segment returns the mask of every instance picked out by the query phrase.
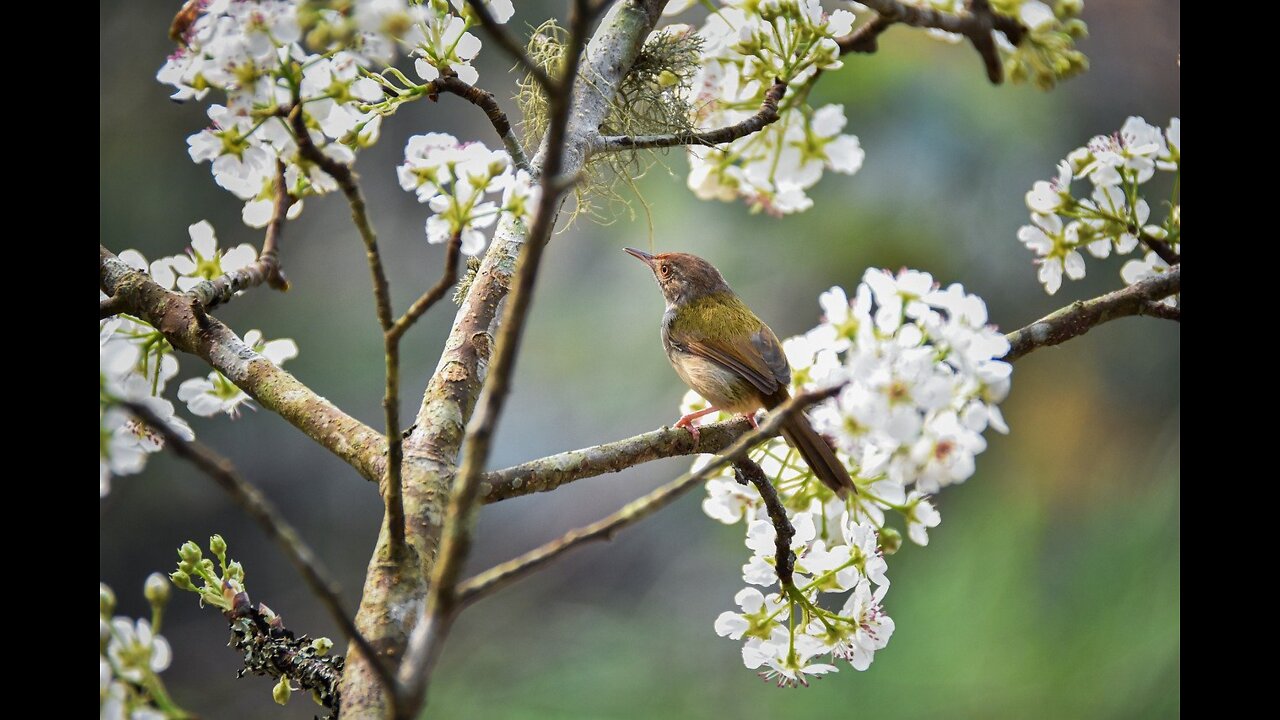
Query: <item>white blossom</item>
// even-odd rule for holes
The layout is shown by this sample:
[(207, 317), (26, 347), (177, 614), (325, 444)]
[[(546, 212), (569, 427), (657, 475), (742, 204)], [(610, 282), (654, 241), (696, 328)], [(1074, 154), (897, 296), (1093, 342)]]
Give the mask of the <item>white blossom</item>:
[(188, 291), (203, 281), (215, 279), (227, 273), (247, 267), (257, 259), (257, 252), (253, 245), (245, 243), (224, 252), (218, 246), (214, 229), (210, 223), (204, 220), (189, 226), (189, 234), (192, 242), (186, 254), (163, 258), (153, 262), (150, 267), (152, 278), (163, 287)]
[[(1177, 253), (1180, 241), (1180, 211), (1175, 183), (1174, 201), (1163, 222), (1152, 222), (1152, 206), (1141, 194), (1141, 187), (1159, 171), (1180, 172), (1180, 120), (1173, 117), (1164, 131), (1138, 117), (1128, 117), (1118, 133), (1097, 136), (1059, 162), (1055, 180), (1035, 182), (1025, 198), (1031, 213), (1031, 224), (1020, 227), (1017, 238), (1037, 255), (1037, 277), (1050, 295), (1061, 288), (1063, 276), (1078, 280), (1087, 274), (1083, 250), (1098, 259), (1130, 254), (1146, 240), (1163, 240)], [(1089, 178), (1093, 188), (1088, 197), (1074, 198), (1071, 189), (1072, 178)], [(1126, 282), (1145, 262), (1130, 260), (1121, 269)]]

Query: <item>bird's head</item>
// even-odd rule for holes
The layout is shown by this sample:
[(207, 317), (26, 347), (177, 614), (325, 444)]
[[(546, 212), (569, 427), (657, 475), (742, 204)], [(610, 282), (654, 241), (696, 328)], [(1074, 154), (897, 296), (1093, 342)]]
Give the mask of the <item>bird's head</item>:
[(718, 270), (706, 260), (687, 253), (665, 253), (654, 255), (632, 248), (623, 248), (626, 252), (644, 262), (650, 267), (665, 298), (668, 306), (680, 306), (694, 299), (715, 293), (729, 291), (729, 287)]

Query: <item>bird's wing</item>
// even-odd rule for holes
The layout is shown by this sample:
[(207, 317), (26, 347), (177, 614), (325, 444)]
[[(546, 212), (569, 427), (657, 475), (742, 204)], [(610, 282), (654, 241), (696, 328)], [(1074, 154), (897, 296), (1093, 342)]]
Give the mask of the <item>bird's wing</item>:
[(672, 338), (688, 352), (704, 357), (738, 374), (749, 382), (765, 397), (771, 396), (790, 382), (790, 369), (778, 339), (767, 325), (761, 323), (760, 328), (752, 334), (732, 336), (723, 340), (705, 337), (699, 338)]

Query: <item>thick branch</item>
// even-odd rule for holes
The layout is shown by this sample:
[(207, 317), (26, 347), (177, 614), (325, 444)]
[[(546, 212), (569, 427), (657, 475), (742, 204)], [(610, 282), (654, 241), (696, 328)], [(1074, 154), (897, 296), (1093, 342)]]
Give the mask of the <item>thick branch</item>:
[(635, 136), (602, 136), (593, 152), (614, 152), (630, 150), (660, 148), (685, 145), (703, 145), (710, 146), (731, 142), (759, 131), (779, 119), (778, 104), (787, 88), (787, 83), (776, 79), (773, 85), (766, 94), (759, 111), (754, 115), (734, 125), (708, 131), (684, 131), (670, 134)]
[[(688, 431), (680, 428), (664, 428), (610, 443), (557, 454), (486, 474), (482, 488), (483, 502), (490, 503), (539, 492), (550, 491), (577, 480), (618, 471), (657, 459), (687, 455), (719, 452), (741, 436), (749, 426), (740, 419), (701, 427), (701, 442), (695, 446)], [(1180, 291), (1180, 268), (1176, 265), (1171, 271), (1093, 300), (1077, 302), (1007, 336), (1012, 349), (1003, 359), (1013, 361), (1040, 347), (1057, 344), (1082, 334), (1095, 325), (1121, 317), (1140, 315), (1180, 320), (1180, 310), (1156, 302)]]
[(550, 95), (554, 95), (560, 89), (555, 81), (527, 55), (523, 46), (514, 39), (493, 17), (483, 0), (467, 0), (467, 4), (479, 22), (489, 33), (498, 45), (529, 74), (533, 76), (543, 89)]
[(100, 285), (129, 312), (137, 316), (161, 332), (175, 348), (202, 358), (265, 408), (280, 415), (308, 436), (351, 465), (365, 477), (376, 481), (382, 472), (381, 454), (386, 450), (384, 440), (377, 432), (344, 413), (330, 402), (246, 345), (236, 334), (215, 318), (208, 315), (192, 297), (163, 288), (143, 273), (128, 266), (100, 245)]
[(502, 141), (506, 150), (518, 168), (529, 170), (530, 166), (520, 141), (516, 135), (506, 115), (498, 105), (492, 93), (477, 88), (453, 76), (445, 76), (434, 81), (430, 84), (436, 90), (456, 95), (475, 105), (484, 112)]
[(1180, 292), (1180, 266), (1175, 266), (1166, 272), (1141, 281), (1123, 289), (1086, 301), (1078, 301), (1008, 335), (1010, 350), (1003, 359), (1013, 361), (1039, 348), (1056, 345), (1084, 334), (1097, 325), (1122, 317), (1137, 315), (1151, 315), (1167, 317), (1167, 312), (1154, 310), (1157, 301)]
[(202, 281), (187, 292), (208, 310), (230, 301), (239, 291), (265, 283), (276, 290), (287, 291), (290, 284), (280, 268), (278, 245), (288, 211), (293, 201), (286, 188), (284, 163), (277, 161), (277, 170), (275, 182), (275, 200), (272, 220), (268, 225), (262, 251), (257, 260), (244, 268), (226, 273), (216, 279)]
[[(507, 219), (500, 221), (495, 236), (460, 306), (436, 370), (426, 389), (413, 429), (405, 440), (405, 504), (409, 541), (418, 550), (423, 572), (431, 570), (438, 552), (450, 481), (454, 478), (459, 448), (489, 366), (490, 352), (499, 329), (497, 311), (515, 274), (518, 259), (531, 234), (521, 223)], [(563, 136), (564, 163), (552, 181), (563, 187), (563, 178), (577, 176), (620, 82), (630, 68), (665, 4), (662, 0), (626, 0), (613, 5), (586, 49), (582, 70), (574, 80), (574, 106)], [(407, 578), (404, 569), (382, 561), (389, 540), (384, 529), (368, 573), (357, 624), (370, 638), (385, 638), (388, 655), (403, 651), (408, 633), (419, 620), (427, 586), (418, 578)], [(386, 699), (368, 677), (359, 653), (349, 656), (343, 683), (344, 709), (361, 715), (384, 716), (387, 711)], [(544, 164), (536, 159), (532, 164), (536, 176)]]
[[(451, 493), (440, 549), (431, 577), (424, 616), (413, 632), (399, 678), (405, 689), (406, 708), (416, 709), (423, 702), (432, 666), (456, 613), (456, 585), (463, 564), (470, 551), (481, 474), (489, 456), (492, 438), (503, 410), (534, 291), (541, 259), (555, 224), (561, 194), (568, 189), (559, 179), (564, 162), (564, 146), (574, 94), (561, 92), (550, 97), (548, 134), (539, 158), (541, 187), (538, 207), (522, 251), (487, 378), (467, 432), (460, 469)], [(575, 2), (563, 76), (558, 80), (561, 87), (574, 88), (582, 49), (586, 41), (589, 18), (584, 2)]]
[[(277, 544), (348, 639), (369, 654), (373, 650), (368, 641), (356, 627), (352, 617), (343, 607), (338, 586), (317, 556), (273, 505), (257, 488), (238, 474), (231, 463), (196, 441), (186, 440), (144, 405), (127, 401), (120, 402), (144, 424), (163, 439), (164, 445), (177, 455), (193, 464), (221, 487), (242, 510), (256, 521), (265, 534)], [(379, 676), (387, 688), (394, 688), (394, 679), (384, 664), (378, 663)]]
[(636, 523), (669, 504), (688, 490), (741, 458), (758, 443), (777, 434), (783, 422), (795, 413), (838, 392), (839, 385), (827, 389), (800, 394), (771, 411), (758, 428), (741, 436), (720, 455), (698, 470), (683, 475), (675, 480), (628, 504), (618, 511), (592, 524), (570, 531), (560, 538), (479, 574), (458, 586), (459, 603), (468, 604), (541, 568), (569, 550), (592, 540), (610, 539), (617, 531)]
[(482, 501), (489, 503), (539, 492), (548, 492), (576, 480), (619, 471), (656, 459), (704, 453), (717, 453), (728, 447), (751, 427), (745, 420), (737, 419), (700, 427), (700, 439), (696, 444), (688, 429), (666, 427), (621, 440), (550, 456), (486, 474), (481, 489)]

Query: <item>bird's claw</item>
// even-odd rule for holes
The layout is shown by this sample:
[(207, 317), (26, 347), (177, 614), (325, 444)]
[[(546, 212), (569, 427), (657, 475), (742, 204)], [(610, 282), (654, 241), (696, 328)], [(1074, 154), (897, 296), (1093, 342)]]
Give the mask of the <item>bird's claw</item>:
[(694, 418), (690, 416), (684, 416), (675, 423), (674, 427), (679, 428), (686, 428), (692, 436), (695, 448), (699, 444), (700, 438), (700, 431), (697, 426), (693, 423)]

